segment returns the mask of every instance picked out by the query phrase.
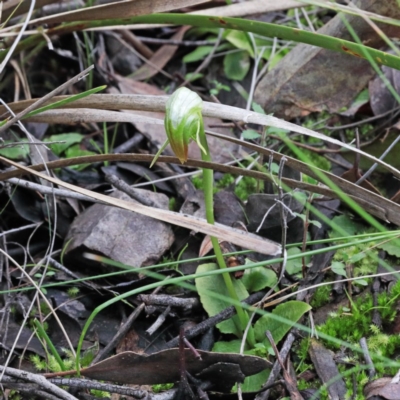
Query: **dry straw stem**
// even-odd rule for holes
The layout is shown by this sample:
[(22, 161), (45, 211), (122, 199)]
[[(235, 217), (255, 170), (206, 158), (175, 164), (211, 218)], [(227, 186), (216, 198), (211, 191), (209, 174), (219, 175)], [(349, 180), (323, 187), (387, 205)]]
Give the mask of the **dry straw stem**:
[[(270, 12), (287, 10), (304, 6), (297, 1), (291, 0), (282, 0), (278, 1), (274, 0), (255, 0), (249, 1), (205, 9), (186, 13), (188, 15), (207, 15), (211, 16), (216, 15), (222, 17), (243, 17), (253, 15), (261, 15)], [(153, 29), (157, 27), (161, 27), (170, 26), (167, 24), (134, 24), (122, 26), (123, 25), (107, 27), (112, 30), (123, 29), (137, 30), (144, 29)], [(90, 31), (100, 30), (104, 30), (104, 28), (91, 28)]]
[[(187, 7), (199, 4), (209, 3), (209, 0), (176, 0), (172, 1), (160, 0), (153, 1), (143, 0), (136, 0), (132, 1), (127, 1), (115, 2), (110, 4), (90, 7), (58, 14), (53, 16), (48, 16), (31, 20), (29, 24), (40, 25), (46, 23), (59, 23), (71, 21), (86, 20), (86, 21), (95, 20), (119, 18), (165, 12), (176, 10), (182, 7)], [(213, 7), (187, 13), (190, 15), (217, 15), (223, 17), (240, 17), (265, 13), (293, 8), (301, 7), (302, 4), (294, 0), (282, 0), (278, 2), (275, 0), (253, 0), (242, 3), (238, 3), (217, 7)], [(135, 25), (112, 27), (107, 27), (106, 30), (115, 29), (134, 29), (153, 28), (167, 25), (165, 24), (141, 24)], [(6, 32), (13, 30), (22, 24), (18, 24), (3, 29), (0, 34)], [(104, 30), (104, 28), (94, 28), (88, 30)], [(30, 33), (36, 33), (36, 31), (30, 31)]]
[(170, 211), (148, 207), (140, 204), (121, 200), (97, 193), (75, 186), (20, 165), (4, 158), (0, 156), (0, 161), (13, 166), (26, 172), (34, 175), (60, 186), (101, 201), (113, 206), (132, 211), (169, 223), (183, 227), (197, 232), (201, 232), (231, 242), (236, 245), (268, 255), (278, 255), (282, 252), (280, 244), (261, 237), (219, 224), (212, 225), (207, 223), (203, 220), (188, 215), (176, 213)]
[[(400, 171), (381, 160), (363, 151), (345, 143), (309, 129), (277, 118), (270, 115), (266, 115), (255, 112), (249, 111), (239, 108), (216, 103), (204, 102), (203, 109), (203, 116), (256, 124), (264, 126), (271, 126), (298, 133), (325, 141), (346, 149), (350, 150), (363, 156), (382, 166), (395, 176), (400, 179)], [(169, 96), (136, 95), (130, 94), (95, 94), (76, 101), (65, 108), (77, 108), (73, 113), (78, 113), (78, 108), (88, 108), (111, 110), (125, 110), (148, 111), (164, 112), (166, 102)], [(72, 113), (63, 120), (62, 119), (63, 108), (58, 110), (54, 110), (50, 113), (47, 111), (35, 117), (34, 121), (48, 122), (50, 117), (54, 118), (54, 114), (58, 112), (60, 115), (56, 118), (64, 123), (68, 123)], [(29, 106), (33, 100), (28, 100), (9, 104), (9, 107), (15, 112)], [(54, 101), (65, 99), (68, 96), (59, 96), (54, 98)], [(0, 112), (6, 112), (5, 107), (0, 107)], [(87, 115), (89, 111), (86, 109), (82, 116)], [(151, 122), (161, 123), (159, 119), (157, 122), (153, 118)], [(127, 116), (126, 121), (131, 122)], [(92, 113), (100, 118), (98, 114)], [(109, 121), (105, 119), (102, 121)]]
[(35, 384), (47, 391), (55, 396), (54, 398), (68, 400), (78, 400), (77, 398), (55, 385), (47, 380), (44, 376), (27, 372), (22, 370), (13, 368), (0, 366), (0, 371), (6, 375), (17, 379), (23, 382), (30, 382)]
[[(105, 121), (134, 123), (140, 121), (145, 121), (149, 123), (164, 124), (161, 119), (144, 116), (127, 112), (108, 111), (111, 109), (122, 109), (150, 111), (164, 111), (167, 97), (130, 95), (92, 95), (76, 101), (68, 107), (93, 107), (85, 109), (62, 109), (47, 111), (32, 118), (32, 120), (42, 122), (60, 123), (101, 122)], [(324, 135), (270, 116), (260, 114), (233, 107), (204, 102), (203, 115), (256, 123), (266, 126), (275, 126), (315, 137), (350, 149), (378, 162), (388, 168), (394, 175), (399, 177), (399, 171), (389, 165), (362, 151)], [(400, 225), (400, 206), (393, 202), (352, 183), (321, 170), (336, 186), (371, 214), (383, 220)], [(56, 168), (85, 162), (112, 161), (148, 161), (152, 156), (129, 154), (131, 155), (103, 155), (57, 161), (48, 163), (48, 168)], [(332, 197), (339, 197), (340, 193), (324, 187), (312, 185), (306, 183), (284, 179), (284, 183), (290, 187), (302, 189)], [(222, 135), (214, 134), (214, 136), (245, 146), (253, 150), (266, 155), (273, 155), (275, 160), (279, 161), (282, 155), (265, 148)], [(212, 163), (208, 164), (212, 169), (233, 174), (253, 176), (258, 179), (269, 179), (267, 175), (251, 171), (246, 171)], [(317, 169), (292, 158), (288, 157), (288, 165), (318, 180)], [(23, 101), (9, 105), (15, 111), (21, 110), (30, 105), (33, 101)], [(0, 175), (0, 180), (2, 180), (21, 175), (19, 171), (8, 171)], [(189, 160), (188, 165), (201, 167), (205, 165), (201, 161)], [(175, 162), (175, 158), (165, 158), (165, 162)], [(66, 98), (66, 96), (61, 96), (54, 99), (55, 101)], [(36, 170), (42, 170), (41, 166), (35, 166)]]
[[(337, 192), (325, 186), (316, 185), (286, 178), (282, 178), (282, 183), (288, 187), (294, 189), (298, 189), (320, 194), (332, 198), (339, 198), (344, 193), (359, 204), (365, 210), (371, 214), (385, 221), (400, 225), (400, 205), (397, 204), (362, 187), (322, 170), (316, 168), (312, 168), (306, 164), (291, 157), (285, 156), (287, 165), (318, 180), (319, 178), (315, 171), (321, 172), (336, 185), (337, 185), (341, 192)], [(94, 163), (107, 161), (114, 162), (145, 162), (150, 163), (153, 159), (154, 155), (132, 154), (107, 154), (70, 158), (49, 162), (45, 165), (49, 170), (87, 163)], [(190, 167), (209, 168), (224, 173), (236, 175), (248, 176), (260, 180), (273, 181), (273, 178), (268, 174), (222, 164), (206, 162), (199, 160), (189, 159), (185, 164)], [(237, 143), (266, 155), (272, 155), (275, 161), (280, 161), (283, 155), (268, 149), (219, 134), (212, 133), (211, 135)], [(26, 173), (22, 170), (15, 169), (0, 173), (0, 181), (18, 177)], [(175, 157), (165, 156), (160, 156), (158, 160), (160, 162), (179, 164), (179, 160)], [(42, 164), (38, 164), (30, 167), (36, 171), (42, 171), (46, 167)], [(74, 199), (78, 195), (74, 192), (69, 192)]]
[[(101, 20), (105, 19), (126, 18), (143, 15), (173, 11), (183, 8), (210, 2), (210, 0), (132, 0), (128, 1), (120, 1), (98, 6), (94, 6), (53, 15), (35, 19), (30, 21), (28, 25), (37, 25), (63, 23), (69, 22), (82, 21)], [(5, 32), (22, 26), (22, 24), (17, 24), (1, 30)]]

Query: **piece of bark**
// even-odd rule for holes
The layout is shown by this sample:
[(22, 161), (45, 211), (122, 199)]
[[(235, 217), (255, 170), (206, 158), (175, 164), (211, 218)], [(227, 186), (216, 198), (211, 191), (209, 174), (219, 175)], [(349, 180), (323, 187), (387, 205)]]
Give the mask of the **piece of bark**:
[[(342, 108), (349, 105), (354, 98), (367, 84), (374, 74), (373, 70), (368, 61), (347, 54), (337, 53), (314, 46), (299, 44), (276, 65), (260, 82), (255, 93), (255, 101), (263, 106), (268, 114), (272, 113), (276, 116), (288, 119), (314, 112), (318, 112), (326, 109), (330, 112), (337, 112)], [(367, 11), (394, 18), (400, 18), (400, 8), (395, 0), (382, 1), (378, 0), (359, 0), (354, 2), (357, 7)], [(347, 15), (347, 19), (361, 40), (368, 46), (377, 48), (382, 45), (382, 41), (374, 31), (361, 17)], [(318, 31), (318, 33), (352, 41), (354, 42), (339, 14)], [(377, 24), (388, 36), (394, 36), (399, 34), (400, 28), (384, 24)]]
[(333, 359), (333, 353), (325, 348), (321, 343), (314, 339), (310, 343), (309, 353), (310, 357), (319, 377), (324, 384), (327, 384), (327, 391), (328, 389), (330, 399), (339, 400), (344, 399), (347, 391), (343, 378), (341, 378), (340, 373)]
[[(167, 249), (172, 245), (174, 237), (171, 227), (163, 222), (140, 214), (101, 204), (95, 204), (87, 209), (74, 220), (65, 242), (69, 243), (67, 253), (84, 248), (101, 253), (110, 258), (128, 265), (139, 267), (145, 265), (150, 265), (158, 260)], [(137, 189), (148, 196), (153, 202), (158, 203), (161, 208), (168, 209), (168, 198), (163, 194)], [(111, 196), (124, 200), (134, 202), (127, 195), (119, 191), (115, 191)]]

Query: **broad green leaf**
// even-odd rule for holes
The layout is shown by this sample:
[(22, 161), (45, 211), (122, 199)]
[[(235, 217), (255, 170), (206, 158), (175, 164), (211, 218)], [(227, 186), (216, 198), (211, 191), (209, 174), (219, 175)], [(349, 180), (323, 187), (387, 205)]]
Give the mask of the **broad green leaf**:
[(286, 49), (282, 50), (278, 53), (273, 56), (269, 61), (268, 67), (268, 71), (272, 70), (279, 62), (289, 51), (289, 49), (285, 50)]
[(362, 286), (368, 286), (368, 281), (364, 279), (356, 279), (358, 280), (354, 280), (354, 284), (356, 284)]
[(197, 74), (191, 73), (189, 73), (185, 75), (185, 80), (190, 81), (188, 82), (192, 82), (203, 77), (205, 75), (201, 73), (195, 73)]
[(367, 256), (368, 255), (364, 252), (359, 252), (361, 253), (353, 254), (350, 258), (349, 256), (348, 262), (351, 263), (355, 263), (361, 260)]
[(252, 108), (254, 111), (259, 113), (265, 115), (265, 112), (261, 105), (260, 105), (257, 103), (253, 101), (252, 104)]
[[(86, 156), (95, 155), (96, 153), (87, 150), (81, 149), (79, 144), (75, 144), (67, 149), (65, 153), (66, 158), (72, 158), (82, 156)], [(91, 163), (87, 163), (85, 164), (81, 164), (71, 167), (72, 168), (78, 170), (82, 170), (89, 166), (90, 164)]]
[[(300, 248), (296, 247), (291, 248), (287, 250), (287, 255), (290, 256), (295, 255), (299, 255), (299, 257), (295, 259), (289, 260), (287, 261), (286, 266), (286, 272), (290, 275), (294, 275), (302, 271), (302, 259), (301, 254), (302, 252)], [(306, 265), (311, 261), (310, 257), (306, 257), (305, 261)]]
[[(266, 381), (270, 372), (271, 371), (267, 369), (257, 374), (250, 376), (246, 377), (245, 380), (241, 386), (242, 392), (254, 392), (260, 390), (262, 386)], [(216, 342), (213, 347), (212, 352), (230, 353), (239, 353), (241, 344), (241, 340), (233, 340), (228, 342)], [(249, 350), (245, 350), (243, 354), (259, 356), (256, 349)], [(237, 385), (233, 389), (234, 392), (237, 392)]]
[(340, 275), (346, 277), (347, 277), (345, 266), (342, 262), (334, 262), (336, 261), (332, 262), (331, 267), (332, 272), (338, 275)]
[(228, 53), (224, 58), (223, 62), (225, 75), (230, 79), (239, 81), (244, 79), (248, 72), (250, 68), (250, 61), (248, 53), (245, 51), (237, 51), (239, 52)]
[(215, 342), (215, 343), (212, 349), (213, 352), (228, 353), (240, 353), (241, 339), (235, 339), (231, 341), (221, 341)]
[[(207, 57), (211, 52), (214, 48), (215, 46), (205, 45), (207, 46), (200, 46), (198, 47), (194, 50), (183, 57), (183, 62), (186, 63), (190, 63), (200, 61)], [(217, 47), (216, 51), (219, 52), (232, 49), (232, 46), (228, 43), (222, 43)]]
[(70, 132), (72, 133), (56, 134), (51, 136), (44, 141), (49, 142), (63, 142), (61, 143), (55, 143), (49, 145), (50, 149), (58, 156), (60, 156), (70, 147), (75, 144), (80, 143), (83, 139), (85, 135), (78, 133)]
[(198, 46), (195, 50), (189, 53), (183, 57), (183, 62), (186, 63), (196, 62), (197, 61), (202, 60), (213, 50), (214, 46)]
[(277, 277), (275, 272), (265, 267), (255, 267), (257, 268), (246, 269), (243, 276), (241, 280), (246, 288), (250, 293), (259, 291), (267, 287), (272, 287), (277, 281)]
[[(208, 293), (217, 293), (228, 298), (230, 297), (222, 275), (214, 275), (212, 276), (203, 277), (195, 279), (195, 284), (204, 308), (210, 317), (217, 314), (231, 305), (228, 301), (211, 297)], [(218, 324), (217, 327), (222, 333), (231, 334), (235, 334), (240, 338), (241, 334), (237, 329), (233, 318)], [(243, 284), (240, 280), (233, 280), (234, 287), (239, 299), (242, 300), (248, 297), (249, 295)], [(203, 264), (198, 267), (196, 273), (201, 273), (218, 269), (218, 266), (214, 263), (207, 264)]]
[(254, 57), (254, 51), (253, 46), (250, 40), (247, 32), (238, 31), (233, 30), (227, 31), (225, 38), (225, 39), (235, 46), (235, 47), (239, 49), (244, 50), (248, 53), (253, 57)]
[[(26, 144), (16, 144), (11, 147), (8, 147), (0, 148), (0, 155), (7, 158), (14, 160), (21, 160), (26, 158), (29, 154), (29, 146)], [(14, 141), (3, 141), (0, 145), (5, 145), (9, 143), (14, 143)]]
[[(255, 392), (260, 390), (267, 380), (268, 377), (270, 373), (270, 369), (265, 369), (267, 370), (262, 371), (257, 374), (250, 376), (246, 377), (241, 387), (242, 392)], [(237, 392), (236, 385), (233, 391)]]
[(260, 133), (252, 129), (247, 129), (243, 131), (242, 134), (243, 139), (250, 140), (252, 140), (257, 139), (261, 137)]
[(286, 323), (283, 321), (275, 319), (269, 314), (262, 316), (256, 323), (254, 327), (255, 338), (257, 342), (262, 342), (267, 347), (272, 347), (265, 335), (266, 331), (269, 330), (276, 344), (287, 334), (292, 327), (303, 315), (305, 313), (311, 309), (311, 306), (306, 303), (294, 300), (286, 302), (277, 306), (272, 312), (273, 315), (284, 318), (289, 321)]
[[(353, 236), (360, 233), (364, 232), (365, 228), (366, 227), (354, 221), (349, 218), (349, 217), (345, 215), (341, 215), (341, 216), (334, 217), (332, 220), (332, 224), (334, 224), (338, 225), (341, 229), (345, 231), (348, 236)], [(346, 235), (342, 233), (344, 232), (339, 232), (334, 230), (330, 233), (330, 237), (332, 238), (345, 236)]]
[(397, 244), (398, 240), (397, 238), (395, 241), (390, 241), (383, 244), (376, 246), (379, 248), (387, 252), (389, 255), (394, 256), (398, 258), (400, 258), (400, 246)]

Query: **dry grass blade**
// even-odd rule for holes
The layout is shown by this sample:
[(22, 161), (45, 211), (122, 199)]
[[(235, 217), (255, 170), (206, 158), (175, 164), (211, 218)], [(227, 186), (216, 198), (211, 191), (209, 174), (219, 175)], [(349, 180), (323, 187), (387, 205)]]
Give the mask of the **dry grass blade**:
[(79, 109), (61, 109), (50, 110), (26, 119), (33, 122), (43, 122), (55, 124), (71, 124), (90, 123), (107, 121), (108, 122), (148, 123), (160, 125), (164, 124), (164, 120), (157, 118), (153, 118), (148, 116), (104, 110), (88, 109), (83, 108)]
[[(331, 143), (359, 154), (382, 166), (398, 178), (400, 178), (400, 171), (389, 164), (367, 153), (348, 144), (301, 126), (280, 119), (272, 116), (249, 111), (239, 108), (216, 103), (204, 102), (203, 111), (203, 116), (208, 117), (212, 117), (256, 124), (264, 126), (271, 126), (283, 129), (319, 139), (323, 141)], [(102, 109), (119, 110), (123, 109), (128, 110), (135, 110), (164, 112), (168, 96), (133, 95), (95, 94), (74, 102), (70, 107), (86, 107)], [(14, 111), (14, 107), (19, 109), (29, 105), (32, 101), (24, 101), (19, 103), (9, 104)], [(65, 96), (61, 96), (54, 99), (59, 100), (65, 98)], [(0, 113), (4, 109), (0, 106)]]
[[(151, 0), (132, 0), (128, 1), (121, 1), (108, 4), (80, 9), (58, 14), (53, 16), (47, 16), (30, 21), (30, 24), (53, 24), (58, 23), (73, 22), (81, 20), (89, 21), (94, 20), (121, 18), (158, 13), (176, 10), (182, 8), (209, 2), (211, 0)], [(13, 29), (18, 26), (16, 24)]]
[[(297, 187), (311, 192), (323, 194), (329, 197), (335, 198), (339, 198), (343, 195), (346, 195), (363, 207), (369, 213), (385, 221), (400, 225), (400, 205), (375, 193), (370, 191), (347, 180), (328, 172), (315, 167), (311, 167), (307, 164), (290, 157), (248, 142), (243, 142), (238, 139), (216, 133), (208, 132), (209, 135), (223, 139), (246, 147), (259, 153), (269, 156), (273, 156), (275, 162), (280, 161), (282, 157), (287, 158), (286, 165), (307, 175), (321, 182), (319, 174), (322, 174), (342, 191), (342, 193), (338, 193), (325, 187), (312, 187), (303, 186), (305, 182), (297, 182)], [(288, 180), (283, 177), (282, 182), (293, 188), (296, 187), (296, 181)]]
[(77, 82), (90, 72), (94, 68), (93, 64), (75, 76), (46, 95), (40, 98), (33, 102), (26, 108), (17, 115), (13, 117), (0, 127), (0, 132), (3, 132), (10, 127), (16, 122), (23, 118), (23, 116), (32, 111), (38, 108), (45, 103), (51, 100), (54, 96), (72, 85)]
[[(282, 183), (293, 189), (298, 189), (320, 194), (332, 198), (339, 198), (344, 193), (350, 197), (364, 208), (368, 212), (378, 218), (395, 224), (400, 226), (400, 205), (373, 193), (344, 179), (324, 171), (321, 171), (336, 185), (340, 188), (342, 192), (336, 192), (324, 186), (319, 185), (315, 185), (286, 178), (282, 178)], [(108, 161), (113, 162), (121, 161), (136, 162), (151, 162), (154, 156), (150, 154), (98, 154), (100, 155), (69, 158), (49, 162), (45, 165), (50, 169), (69, 167), (75, 165)], [(247, 176), (261, 180), (274, 181), (269, 175), (261, 172), (215, 163), (211, 163), (200, 160), (189, 159), (185, 164), (190, 167), (207, 168), (228, 174)], [(291, 157), (285, 156), (287, 160), (286, 165), (298, 170), (318, 180), (319, 179), (314, 170), (306, 164)], [(264, 154), (273, 154), (275, 161), (279, 161), (284, 155), (271, 151), (252, 144), (245, 143), (246, 147)], [(14, 169), (13, 170), (0, 173), (0, 181), (11, 179), (24, 174), (23, 170)], [(158, 160), (160, 162), (180, 164), (178, 157), (160, 156)], [(38, 171), (43, 171), (45, 166), (43, 164), (31, 165), (31, 169)], [(218, 134), (213, 135), (229, 140), (231, 139)]]
[[(286, 178), (282, 178), (282, 183), (292, 189), (298, 189), (320, 194), (332, 198), (339, 198), (345, 194), (355, 201), (368, 212), (381, 220), (395, 224), (400, 226), (400, 206), (392, 201), (369, 191), (366, 189), (344, 179), (317, 168), (313, 169), (305, 163), (285, 155), (287, 165), (318, 180), (320, 178), (314, 173), (318, 170), (339, 187), (342, 192), (337, 192), (330, 189), (323, 185), (316, 185)], [(154, 155), (136, 154), (106, 154), (89, 156), (77, 157), (48, 162), (46, 165), (49, 170), (87, 163), (94, 163), (107, 161), (112, 162), (124, 161), (131, 162), (146, 162), (150, 163), (153, 159)], [(222, 164), (205, 162), (201, 160), (190, 159), (185, 163), (188, 167), (209, 168), (219, 172), (240, 176), (248, 176), (259, 180), (272, 181), (272, 178), (267, 174), (260, 172)], [(244, 142), (240, 142), (244, 145), (252, 150), (268, 155), (273, 155), (275, 161), (280, 161), (283, 155), (250, 143)], [(21, 170), (16, 169), (0, 173), (0, 181), (2, 181), (20, 176), (25, 173)], [(165, 156), (160, 156), (158, 161), (161, 162), (181, 164), (176, 157)], [(42, 164), (38, 164), (30, 167), (36, 171), (43, 171), (45, 166)], [(238, 140), (213, 133), (212, 135), (228, 140), (233, 141)]]
[(280, 255), (282, 250), (280, 245), (277, 243), (246, 232), (219, 224), (212, 225), (205, 222), (205, 220), (195, 218), (191, 216), (180, 214), (165, 210), (147, 207), (140, 204), (125, 201), (100, 194), (75, 186), (20, 165), (4, 158), (0, 157), (1, 161), (24, 171), (29, 174), (35, 175), (52, 183), (101, 201), (113, 206), (132, 211), (169, 223), (183, 227), (197, 232), (201, 232), (230, 242), (241, 247), (269, 255)]
[[(2, 11), (2, 21), (6, 21), (11, 15), (14, 17), (25, 13), (28, 11), (30, 3), (29, 1), (13, 0), (3, 2)], [(58, 1), (56, 0), (38, 0), (35, 5), (35, 9), (39, 9), (48, 4), (55, 3)]]
[[(232, 4), (195, 11), (187, 13), (189, 15), (217, 15), (221, 17), (243, 17), (253, 15), (260, 15), (265, 13), (301, 7), (304, 5), (294, 0), (282, 0), (278, 2), (274, 0), (251, 0), (245, 2)], [(167, 24), (138, 24), (136, 25), (127, 25), (120, 27), (116, 26), (106, 28), (109, 29), (134, 29), (134, 30), (159, 27), (168, 26)], [(92, 28), (91, 30), (103, 30), (103, 28)]]
[(200, 15), (216, 15), (226, 17), (239, 17), (251, 15), (260, 15), (269, 12), (285, 10), (293, 8), (302, 7), (303, 5), (299, 1), (291, 0), (281, 0), (278, 2), (275, 0), (255, 0), (238, 3), (217, 7), (204, 10), (196, 11), (187, 14)]

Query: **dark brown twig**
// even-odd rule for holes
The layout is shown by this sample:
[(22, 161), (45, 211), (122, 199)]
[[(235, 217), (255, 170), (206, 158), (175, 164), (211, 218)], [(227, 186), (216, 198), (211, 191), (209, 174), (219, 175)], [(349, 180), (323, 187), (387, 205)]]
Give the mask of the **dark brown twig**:
[[(276, 360), (272, 368), (267, 381), (264, 386), (267, 389), (261, 393), (257, 395), (256, 400), (268, 400), (270, 392), (270, 388), (274, 386), (274, 382), (278, 377), (280, 373), (281, 369), (281, 364), (280, 366), (279, 360)], [(295, 335), (293, 333), (289, 333), (282, 347), (280, 354), (281, 358), (285, 360), (286, 359), (293, 344), (295, 339)]]
[(364, 337), (360, 339), (360, 347), (361, 347), (364, 359), (368, 368), (368, 372), (369, 380), (372, 380), (376, 374), (376, 371), (372, 360), (369, 351), (367, 343), (365, 337)]
[(174, 296), (168, 295), (156, 295), (152, 294), (148, 295), (144, 294), (138, 295), (138, 300), (145, 303), (147, 305), (153, 305), (170, 306), (184, 309), (184, 311), (188, 311), (195, 307), (197, 307), (201, 304), (197, 298), (179, 298)]
[[(193, 328), (185, 331), (185, 336), (188, 340), (201, 334), (206, 332), (209, 328), (213, 327), (217, 324), (232, 317), (232, 316), (236, 314), (235, 308), (236, 307), (232, 306), (227, 308), (218, 314), (200, 323)], [(243, 301), (243, 303), (248, 304), (253, 304), (261, 300), (264, 296), (266, 292), (259, 292), (254, 294), (253, 294)], [(179, 342), (179, 337), (176, 337), (165, 344), (164, 343), (163, 349), (173, 348), (178, 346)]]
[(147, 334), (149, 335), (153, 335), (156, 331), (157, 329), (161, 327), (161, 326), (165, 321), (171, 310), (171, 306), (167, 306), (161, 314), (160, 313), (156, 320), (146, 331)]

